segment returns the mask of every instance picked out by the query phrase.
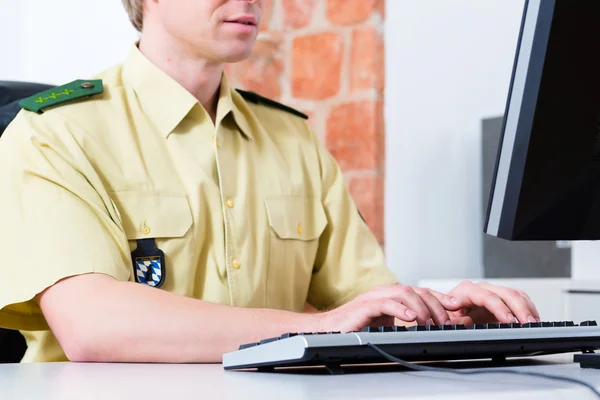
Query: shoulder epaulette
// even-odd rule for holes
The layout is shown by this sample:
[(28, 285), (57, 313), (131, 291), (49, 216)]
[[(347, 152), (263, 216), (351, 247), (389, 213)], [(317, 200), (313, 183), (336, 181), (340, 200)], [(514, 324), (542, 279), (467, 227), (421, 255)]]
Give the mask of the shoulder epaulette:
[(41, 114), (44, 109), (54, 106), (69, 102), (76, 99), (87, 97), (103, 93), (103, 84), (102, 80), (77, 80), (68, 84), (56, 87), (39, 93), (20, 101), (19, 104), (23, 109)]
[(253, 103), (257, 104), (261, 104), (285, 111), (305, 119), (309, 118), (307, 115), (295, 109), (283, 104), (278, 102), (262, 96), (254, 92), (246, 91), (239, 89), (235, 90), (242, 95), (245, 99)]

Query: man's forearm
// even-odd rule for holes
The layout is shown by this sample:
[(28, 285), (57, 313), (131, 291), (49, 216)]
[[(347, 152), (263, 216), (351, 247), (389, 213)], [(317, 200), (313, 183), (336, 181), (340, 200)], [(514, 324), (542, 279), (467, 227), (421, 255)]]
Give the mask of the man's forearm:
[(110, 362), (221, 362), (223, 353), (234, 350), (242, 343), (251, 342), (289, 332), (317, 331), (318, 327), (317, 316), (276, 310), (239, 308), (208, 303), (129, 282), (120, 282), (103, 275), (89, 275), (69, 279), (59, 283), (47, 291), (41, 299), (42, 308), (53, 331), (71, 361)]

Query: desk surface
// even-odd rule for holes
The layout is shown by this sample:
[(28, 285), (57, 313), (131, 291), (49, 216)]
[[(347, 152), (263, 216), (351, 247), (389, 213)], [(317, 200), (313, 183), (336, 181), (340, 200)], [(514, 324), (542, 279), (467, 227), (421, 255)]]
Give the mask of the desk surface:
[[(489, 374), (469, 376), (428, 372), (408, 372), (400, 367), (352, 368), (345, 375), (332, 376), (324, 374), (322, 370), (271, 373), (224, 371), (221, 365), (107, 364), (48, 363), (44, 364), (0, 365), (0, 399), (104, 400), (137, 399), (149, 400), (204, 399), (283, 399), (287, 400), (304, 399), (356, 399), (360, 398), (379, 399), (407, 398), (428, 399), (545, 399), (563, 399), (570, 395), (578, 400), (595, 399), (591, 391), (584, 387), (568, 383), (524, 376)], [(566, 376), (583, 380), (600, 388), (600, 370), (579, 369), (578, 364), (573, 364), (571, 354), (510, 362), (510, 368)], [(460, 363), (460, 368), (481, 366), (479, 363)]]

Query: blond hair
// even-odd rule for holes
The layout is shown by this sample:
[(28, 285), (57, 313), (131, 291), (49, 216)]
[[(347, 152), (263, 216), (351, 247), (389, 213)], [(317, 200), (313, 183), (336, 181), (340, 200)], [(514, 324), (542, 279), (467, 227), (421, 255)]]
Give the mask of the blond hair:
[(137, 31), (141, 32), (143, 27), (143, 4), (144, 0), (122, 0), (123, 5), (125, 8), (129, 16), (131, 22)]

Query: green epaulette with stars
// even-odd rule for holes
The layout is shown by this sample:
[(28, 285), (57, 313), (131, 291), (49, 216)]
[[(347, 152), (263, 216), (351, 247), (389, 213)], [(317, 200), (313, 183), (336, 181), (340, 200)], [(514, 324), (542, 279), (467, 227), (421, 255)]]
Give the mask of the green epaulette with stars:
[(279, 109), (290, 113), (305, 119), (309, 118), (307, 115), (295, 109), (288, 106), (262, 96), (254, 92), (246, 91), (239, 89), (235, 90), (242, 95), (245, 99), (253, 103), (258, 104), (263, 104), (267, 106)]
[(47, 108), (69, 102), (78, 99), (103, 93), (103, 84), (102, 80), (77, 80), (68, 84), (47, 90), (20, 101), (19, 104), (23, 109), (41, 114)]

